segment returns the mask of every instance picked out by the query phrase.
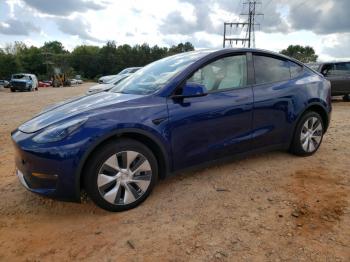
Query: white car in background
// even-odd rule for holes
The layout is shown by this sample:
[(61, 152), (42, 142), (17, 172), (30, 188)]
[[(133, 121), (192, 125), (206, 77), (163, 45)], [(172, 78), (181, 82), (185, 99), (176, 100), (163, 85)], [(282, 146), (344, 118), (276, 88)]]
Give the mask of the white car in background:
[(0, 86), (2, 86), (6, 88), (9, 87), (9, 82), (6, 80), (0, 80)]
[(112, 88), (118, 84), (126, 78), (132, 74), (124, 74), (122, 75), (118, 75), (111, 79), (107, 82), (102, 84), (98, 84), (91, 87), (89, 89), (86, 94), (92, 94), (101, 92), (110, 90)]
[(137, 71), (143, 67), (128, 67), (130, 68), (125, 68), (125, 69), (118, 73), (118, 75), (129, 74), (135, 73)]
[(69, 80), (71, 85), (76, 85), (84, 83), (83, 82), (83, 80), (79, 79), (71, 79)]
[(103, 76), (98, 79), (98, 83), (100, 84), (104, 84), (106, 83), (117, 76), (118, 75), (106, 75), (108, 76)]
[(134, 73), (142, 67), (128, 67), (130, 68), (126, 68), (120, 72), (116, 75), (111, 75), (103, 76), (98, 79), (98, 83), (103, 84), (104, 84), (110, 81), (114, 78), (120, 75), (129, 75)]
[(78, 80), (74, 79), (71, 79), (69, 80), (71, 85), (77, 85), (78, 84)]

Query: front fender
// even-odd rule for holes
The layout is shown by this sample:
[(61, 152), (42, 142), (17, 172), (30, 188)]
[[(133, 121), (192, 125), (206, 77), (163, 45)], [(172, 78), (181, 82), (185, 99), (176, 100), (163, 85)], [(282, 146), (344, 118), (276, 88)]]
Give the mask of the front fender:
[(81, 158), (75, 174), (75, 178), (76, 190), (77, 193), (76, 198), (77, 201), (80, 201), (80, 188), (83, 169), (86, 162), (89, 156), (102, 144), (110, 139), (119, 137), (126, 134), (130, 134), (141, 135), (153, 141), (160, 149), (164, 158), (166, 171), (167, 173), (171, 168), (171, 163), (169, 157), (171, 154), (171, 149), (170, 145), (163, 136), (153, 129), (146, 126), (140, 125), (136, 127), (128, 127), (120, 128), (112, 130), (106, 134), (95, 139), (88, 147)]

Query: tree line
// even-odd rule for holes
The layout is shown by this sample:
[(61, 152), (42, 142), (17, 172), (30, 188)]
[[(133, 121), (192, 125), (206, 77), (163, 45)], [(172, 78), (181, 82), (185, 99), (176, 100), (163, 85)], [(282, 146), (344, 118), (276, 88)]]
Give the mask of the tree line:
[(45, 42), (42, 47), (28, 46), (22, 42), (16, 42), (12, 44), (8, 44), (5, 48), (0, 49), (0, 79), (9, 79), (13, 73), (32, 73), (37, 75), (39, 79), (48, 79), (56, 72), (64, 73), (69, 76), (73, 76), (78, 74), (87, 79), (93, 79), (103, 75), (115, 74), (127, 67), (139, 66), (143, 66), (164, 57), (175, 54), (194, 50), (193, 46), (190, 42), (180, 43), (171, 47), (160, 47), (156, 45), (151, 47), (147, 44), (137, 45), (131, 46), (127, 44), (117, 46), (114, 41), (109, 41), (102, 47), (90, 45), (81, 45), (77, 46), (70, 52), (66, 50), (62, 43), (58, 41)]
[[(142, 66), (167, 56), (175, 54), (194, 50), (193, 46), (190, 42), (180, 43), (169, 48), (165, 47), (160, 47), (156, 45), (151, 47), (147, 44), (137, 45), (131, 46), (127, 44), (117, 46), (114, 41), (109, 41), (102, 47), (90, 45), (81, 45), (77, 46), (70, 52), (66, 50), (62, 43), (58, 41), (45, 42), (42, 47), (28, 46), (22, 42), (15, 42), (0, 50), (0, 79), (9, 79), (13, 73), (32, 73), (37, 75), (39, 79), (50, 79), (53, 74), (59, 70), (64, 73), (69, 77), (78, 74), (87, 79), (95, 79), (103, 75), (115, 74), (127, 67)], [(314, 50), (311, 46), (290, 45), (287, 49), (282, 50), (280, 53), (293, 57), (305, 63), (317, 61), (317, 56)]]
[(294, 58), (304, 63), (316, 62), (318, 58), (318, 55), (316, 55), (315, 51), (312, 47), (308, 46), (294, 45), (290, 45), (285, 49), (281, 50), (280, 53)]

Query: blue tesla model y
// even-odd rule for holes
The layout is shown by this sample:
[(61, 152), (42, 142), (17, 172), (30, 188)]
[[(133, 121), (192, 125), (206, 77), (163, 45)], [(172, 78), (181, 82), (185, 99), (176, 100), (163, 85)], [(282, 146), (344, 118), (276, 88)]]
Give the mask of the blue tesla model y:
[(299, 156), (310, 156), (318, 150), (330, 121), (331, 106), (330, 83), (321, 75), (295, 60), (272, 52), (253, 49), (222, 49), (194, 51), (171, 56), (149, 64), (109, 91), (72, 99), (44, 111), (12, 131), (18, 178), (29, 191), (59, 199), (79, 201), (83, 189), (98, 206), (111, 211), (121, 211), (135, 207), (147, 198), (159, 178), (163, 178), (176, 171), (225, 158), (265, 150), (287, 150)]

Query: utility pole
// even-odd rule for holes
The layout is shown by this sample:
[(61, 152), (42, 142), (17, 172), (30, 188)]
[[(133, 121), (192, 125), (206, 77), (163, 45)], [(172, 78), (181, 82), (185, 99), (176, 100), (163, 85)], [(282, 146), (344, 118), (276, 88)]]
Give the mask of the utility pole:
[[(262, 13), (256, 13), (256, 6), (262, 2), (256, 1), (247, 1), (243, 3), (243, 7), (244, 6), (248, 5), (248, 12), (246, 13), (242, 13), (239, 15), (244, 16), (248, 16), (248, 18), (246, 22), (225, 22), (224, 25), (223, 46), (225, 49), (227, 41), (232, 47), (232, 43), (235, 42), (237, 46), (238, 42), (240, 42), (245, 46), (246, 43), (248, 43), (248, 47), (255, 46), (255, 26), (260, 26), (260, 24), (256, 24), (255, 21), (255, 17), (263, 15)], [(232, 32), (232, 28), (237, 28), (241, 27), (242, 29), (246, 28), (246, 35), (244, 38), (240, 37), (235, 37), (227, 36), (227, 29), (228, 25)]]

